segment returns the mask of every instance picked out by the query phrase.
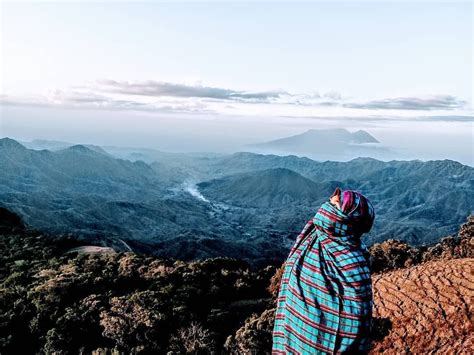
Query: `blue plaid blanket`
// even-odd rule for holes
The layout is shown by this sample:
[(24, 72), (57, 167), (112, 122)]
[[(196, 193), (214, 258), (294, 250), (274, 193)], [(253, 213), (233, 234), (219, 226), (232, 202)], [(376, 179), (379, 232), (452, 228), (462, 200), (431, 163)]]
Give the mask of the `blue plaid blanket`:
[(360, 236), (371, 229), (374, 217), (374, 212), (371, 204), (363, 195), (354, 191), (340, 192), (342, 209), (329, 202), (324, 203), (313, 218), (306, 225), (296, 241), (285, 264), (278, 298), (273, 336), (272, 354), (363, 353), (368, 351), (372, 306), (372, 291), (367, 249), (360, 240)]

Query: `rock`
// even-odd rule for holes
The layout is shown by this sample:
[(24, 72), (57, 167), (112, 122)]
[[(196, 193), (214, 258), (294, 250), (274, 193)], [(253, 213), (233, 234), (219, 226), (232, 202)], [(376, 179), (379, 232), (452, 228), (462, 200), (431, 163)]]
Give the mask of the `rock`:
[(471, 288), (474, 283), (474, 259), (470, 258), (463, 259), (432, 261), (414, 267), (375, 276), (373, 280), (374, 290), (374, 316), (389, 320), (391, 324), (391, 329), (386, 337), (379, 341), (374, 343), (372, 353), (398, 354), (403, 353), (450, 353), (454, 354), (471, 353), (474, 349), (474, 324), (472, 320), (474, 290)]

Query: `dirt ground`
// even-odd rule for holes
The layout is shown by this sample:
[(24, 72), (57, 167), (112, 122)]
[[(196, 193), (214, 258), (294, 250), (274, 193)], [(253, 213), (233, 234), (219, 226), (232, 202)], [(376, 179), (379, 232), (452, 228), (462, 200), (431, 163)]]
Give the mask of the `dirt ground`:
[(373, 276), (374, 294), (374, 317), (386, 324), (388, 334), (382, 339), (376, 342), (371, 353), (400, 354), (427, 354), (431, 353), (444, 354), (474, 354), (474, 344), (473, 304), (474, 296), (474, 257), (464, 259), (432, 261), (414, 267)]

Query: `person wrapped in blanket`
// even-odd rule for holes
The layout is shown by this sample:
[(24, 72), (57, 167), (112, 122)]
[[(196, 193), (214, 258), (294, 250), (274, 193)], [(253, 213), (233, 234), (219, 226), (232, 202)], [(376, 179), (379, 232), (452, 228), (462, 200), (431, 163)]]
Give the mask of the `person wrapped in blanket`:
[(329, 201), (324, 203), (313, 218), (305, 226), (291, 250), (284, 267), (278, 296), (273, 338), (272, 354), (333, 354), (338, 353), (355, 354), (368, 352), (370, 341), (370, 331), (372, 308), (372, 293), (368, 251), (360, 239), (362, 234), (370, 231), (375, 217), (374, 209), (369, 200), (357, 191), (341, 191), (338, 187)]

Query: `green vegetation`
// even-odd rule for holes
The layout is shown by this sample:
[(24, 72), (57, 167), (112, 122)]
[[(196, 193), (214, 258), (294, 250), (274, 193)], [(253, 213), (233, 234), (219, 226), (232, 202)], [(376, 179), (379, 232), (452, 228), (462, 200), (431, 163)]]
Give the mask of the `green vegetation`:
[(76, 353), (80, 351), (91, 352), (97, 349), (114, 349), (129, 353), (166, 352), (183, 353), (204, 350), (221, 349), (228, 335), (233, 334), (247, 317), (268, 307), (270, 294), (266, 291), (269, 279), (275, 270), (272, 266), (259, 271), (251, 271), (246, 263), (231, 259), (218, 258), (195, 262), (185, 262), (159, 259), (130, 253), (112, 254), (63, 254), (76, 244), (72, 240), (53, 238), (35, 232), (19, 230), (15, 232), (3, 232), (0, 236), (1, 256), (0, 317), (0, 353), (11, 354), (26, 354), (40, 351), (48, 353)]
[[(24, 228), (17, 216), (0, 207), (0, 354), (58, 353), (99, 353), (114, 351), (129, 353), (242, 353), (247, 352), (268, 353), (270, 349), (274, 299), (277, 293), (280, 276), (275, 267), (270, 266), (257, 270), (251, 269), (246, 262), (227, 258), (216, 258), (192, 262), (184, 262), (129, 253), (66, 253), (79, 244), (75, 239), (65, 236), (52, 237)], [(408, 266), (434, 258), (473, 257), (473, 239), (474, 217), (461, 228), (459, 236), (449, 238), (430, 248), (416, 249), (394, 240), (374, 245), (371, 249), (374, 271), (383, 271)]]

